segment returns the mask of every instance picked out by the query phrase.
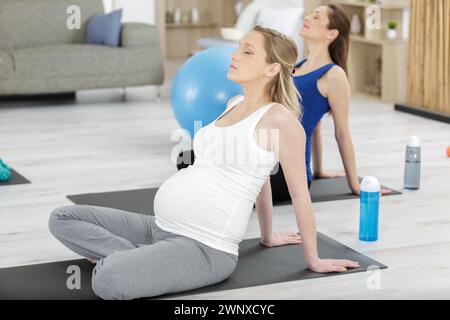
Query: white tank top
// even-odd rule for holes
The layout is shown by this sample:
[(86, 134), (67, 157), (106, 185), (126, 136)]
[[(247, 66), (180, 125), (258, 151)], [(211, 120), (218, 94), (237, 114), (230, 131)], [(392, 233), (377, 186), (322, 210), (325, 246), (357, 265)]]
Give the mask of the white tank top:
[[(194, 164), (176, 173), (163, 183), (157, 192), (154, 201), (155, 222), (161, 229), (194, 239), (216, 249), (233, 254), (238, 255), (238, 247), (244, 236), (250, 216), (257, 198), (264, 184), (278, 161), (274, 153), (259, 146), (253, 136), (256, 126), (264, 115), (273, 105), (273, 103), (259, 109), (249, 116), (235, 124), (227, 127), (217, 127), (215, 121), (199, 130), (194, 138), (193, 145), (196, 158)], [(241, 96), (234, 100), (230, 107), (221, 114), (218, 119), (238, 104), (243, 101), (245, 97)], [(265, 137), (265, 131), (260, 137)]]

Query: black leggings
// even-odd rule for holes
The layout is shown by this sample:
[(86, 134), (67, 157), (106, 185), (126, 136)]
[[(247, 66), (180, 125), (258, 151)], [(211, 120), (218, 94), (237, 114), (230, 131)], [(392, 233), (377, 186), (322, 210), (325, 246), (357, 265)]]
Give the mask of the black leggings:
[[(272, 194), (272, 199), (273, 203), (286, 202), (291, 200), (289, 192), (281, 165), (280, 165), (276, 174), (272, 175), (270, 180), (271, 184)], [(193, 150), (188, 150), (190, 151), (185, 151), (180, 153), (177, 160), (177, 166), (178, 170), (186, 168), (194, 163), (195, 159), (195, 155)], [(308, 181), (308, 188), (311, 189), (311, 181)]]

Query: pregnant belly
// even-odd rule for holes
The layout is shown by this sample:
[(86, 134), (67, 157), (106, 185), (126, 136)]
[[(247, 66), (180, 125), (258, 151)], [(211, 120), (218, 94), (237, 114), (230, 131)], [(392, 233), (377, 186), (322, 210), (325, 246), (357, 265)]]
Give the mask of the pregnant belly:
[(220, 187), (196, 168), (191, 166), (178, 172), (165, 181), (158, 190), (155, 196), (154, 203), (154, 209), (155, 215), (160, 217), (169, 222), (190, 227), (194, 226), (201, 229), (212, 230), (216, 230), (224, 227), (232, 210), (233, 201), (226, 197), (224, 191), (220, 192)]

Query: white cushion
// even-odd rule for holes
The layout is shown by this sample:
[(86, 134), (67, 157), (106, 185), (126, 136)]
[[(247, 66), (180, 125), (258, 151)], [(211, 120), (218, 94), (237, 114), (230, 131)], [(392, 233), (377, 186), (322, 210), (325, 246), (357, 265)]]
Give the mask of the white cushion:
[(289, 7), (287, 8), (265, 8), (261, 9), (257, 20), (257, 24), (266, 27), (274, 29), (286, 35), (291, 37), (295, 37), (299, 33), (300, 29), (303, 12), (303, 8), (299, 7)]
[(299, 61), (303, 56), (303, 41), (299, 34), (300, 28), (303, 23), (303, 0), (255, 0), (248, 5), (247, 5), (240, 15), (236, 23), (235, 28), (243, 31), (246, 33), (252, 30), (255, 25), (260, 24), (267, 27), (273, 28), (287, 34), (293, 38), (297, 44), (299, 51)]
[(245, 7), (245, 8), (239, 16), (235, 26), (235, 28), (248, 32), (255, 26), (257, 17), (260, 10), (264, 7), (269, 5), (273, 5), (273, 1), (269, 0), (261, 0), (257, 1), (254, 1)]
[(248, 32), (256, 25), (258, 15), (261, 9), (269, 7), (270, 8), (291, 7), (296, 6), (303, 7), (303, 0), (255, 0), (247, 5), (239, 16), (235, 26), (235, 28)]
[(303, 23), (303, 16), (304, 8), (296, 6), (294, 7), (270, 8), (263, 8), (261, 9), (257, 19), (257, 24), (265, 27), (274, 29), (292, 38), (296, 43), (298, 48), (299, 54), (299, 61), (303, 56), (303, 41), (300, 35), (300, 29)]

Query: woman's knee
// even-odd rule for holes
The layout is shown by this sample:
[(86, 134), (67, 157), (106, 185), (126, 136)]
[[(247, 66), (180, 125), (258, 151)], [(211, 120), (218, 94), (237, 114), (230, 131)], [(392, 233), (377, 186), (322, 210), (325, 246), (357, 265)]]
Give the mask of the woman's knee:
[(107, 300), (129, 300), (143, 298), (149, 298), (169, 293), (174, 285), (175, 277), (162, 267), (166, 263), (162, 263), (160, 258), (149, 253), (147, 262), (137, 259), (135, 255), (138, 251), (144, 252), (140, 249), (133, 249), (135, 250), (123, 251), (114, 253), (103, 259), (98, 262), (92, 274), (92, 288), (95, 294), (101, 298)]
[(130, 262), (121, 261), (120, 257), (113, 254), (99, 261), (95, 267), (92, 274), (92, 289), (96, 295), (105, 300), (130, 300), (140, 298), (133, 289), (131, 284), (133, 280), (127, 275), (126, 268), (130, 266), (128, 265)]
[(97, 264), (93, 270), (92, 277), (92, 288), (95, 294), (99, 297), (105, 300), (125, 300), (123, 284), (117, 271), (111, 263), (105, 263), (105, 259), (101, 259)]
[(76, 205), (68, 205), (70, 206), (65, 206), (59, 207), (53, 210), (50, 215), (49, 218), (48, 225), (49, 229), (53, 235), (57, 235), (63, 221), (67, 220), (72, 211), (75, 209)]

